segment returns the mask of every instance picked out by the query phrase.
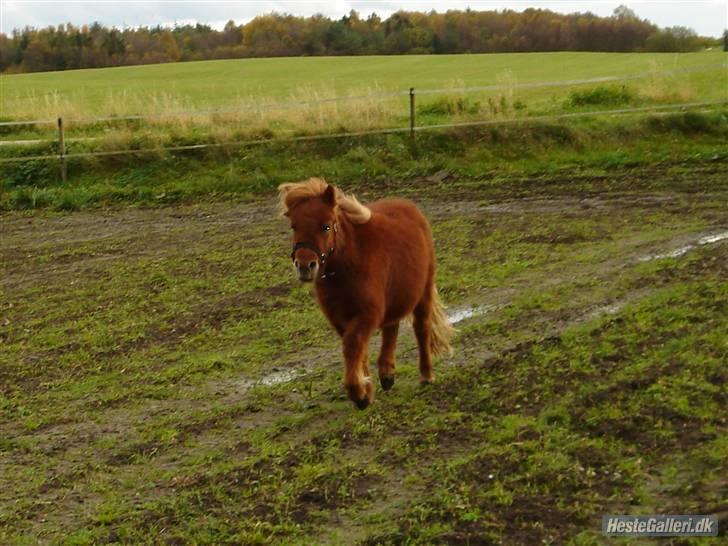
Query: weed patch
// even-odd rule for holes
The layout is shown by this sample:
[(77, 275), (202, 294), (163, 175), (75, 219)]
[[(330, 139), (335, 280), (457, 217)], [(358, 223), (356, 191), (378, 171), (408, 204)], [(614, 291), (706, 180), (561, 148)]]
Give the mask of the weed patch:
[(581, 91), (572, 91), (568, 101), (569, 105), (574, 107), (595, 106), (619, 106), (629, 104), (635, 100), (635, 93), (626, 86), (615, 86), (609, 87), (603, 86), (599, 86), (593, 88)]

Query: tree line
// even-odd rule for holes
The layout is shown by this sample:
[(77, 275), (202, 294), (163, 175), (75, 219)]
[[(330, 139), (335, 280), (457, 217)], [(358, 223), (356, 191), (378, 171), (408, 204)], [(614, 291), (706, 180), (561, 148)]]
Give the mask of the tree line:
[(0, 71), (7, 73), (59, 70), (213, 59), (288, 56), (480, 53), (501, 52), (578, 51), (630, 52), (639, 51), (692, 51), (719, 44), (719, 40), (698, 36), (693, 30), (683, 27), (659, 28), (650, 22), (639, 18), (628, 8), (620, 5), (610, 17), (600, 17), (590, 13), (561, 14), (541, 9), (490, 11), (398, 12), (383, 20), (374, 13), (363, 19), (355, 10), (336, 21), (322, 15), (304, 17), (274, 13), (257, 17), (244, 25), (229, 21), (221, 31), (202, 24), (177, 26), (171, 28), (158, 26), (120, 29), (99, 24), (76, 26), (68, 24), (38, 29), (30, 27), (15, 30), (9, 35), (0, 33)]

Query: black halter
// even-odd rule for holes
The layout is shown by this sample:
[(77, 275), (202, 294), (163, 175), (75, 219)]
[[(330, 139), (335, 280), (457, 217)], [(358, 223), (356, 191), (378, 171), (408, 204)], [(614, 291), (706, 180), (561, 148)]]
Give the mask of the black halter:
[(312, 243), (306, 242), (299, 242), (294, 244), (292, 248), (291, 257), (292, 261), (294, 259), (295, 253), (299, 248), (305, 248), (310, 250), (314, 252), (317, 256), (322, 267), (325, 263), (327, 258), (331, 256), (334, 251), (334, 247), (331, 247), (327, 252), (323, 252), (319, 250), (317, 246)]

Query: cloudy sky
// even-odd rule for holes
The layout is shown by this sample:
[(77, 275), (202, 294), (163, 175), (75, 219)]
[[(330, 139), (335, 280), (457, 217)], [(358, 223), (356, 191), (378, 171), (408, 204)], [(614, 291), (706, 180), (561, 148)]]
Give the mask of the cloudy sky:
[(0, 31), (7, 33), (13, 29), (28, 26), (39, 27), (69, 22), (79, 24), (97, 21), (110, 26), (169, 25), (200, 22), (219, 28), (230, 18), (239, 23), (245, 23), (257, 15), (274, 11), (306, 16), (321, 13), (336, 19), (354, 9), (364, 16), (374, 12), (384, 17), (400, 9), (424, 11), (470, 8), (476, 10), (511, 8), (519, 11), (529, 7), (545, 8), (564, 13), (590, 11), (599, 15), (609, 15), (621, 3), (626, 4), (640, 16), (662, 26), (689, 26), (702, 35), (719, 36), (728, 25), (728, 0), (626, 0), (554, 1), (520, 0), (487, 1), (481, 0), (370, 0), (366, 1), (332, 0), (263, 1), (258, 0), (5, 0), (0, 0)]

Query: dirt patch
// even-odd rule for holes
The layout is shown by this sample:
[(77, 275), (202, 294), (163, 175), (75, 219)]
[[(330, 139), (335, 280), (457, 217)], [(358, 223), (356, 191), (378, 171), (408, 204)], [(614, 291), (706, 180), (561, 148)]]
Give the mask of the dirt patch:
[[(137, 257), (163, 257), (171, 251), (190, 250), (209, 245), (211, 236), (245, 230), (255, 223), (271, 223), (276, 215), (272, 200), (268, 206), (259, 204), (215, 204), (154, 209), (128, 209), (109, 212), (62, 215), (47, 214), (32, 217), (19, 213), (0, 214), (0, 220), (4, 236), (0, 250), (3, 267), (2, 286), (9, 291), (32, 282), (47, 282), (52, 279), (78, 277), (91, 273), (107, 263)], [(281, 237), (277, 231), (270, 235)]]

